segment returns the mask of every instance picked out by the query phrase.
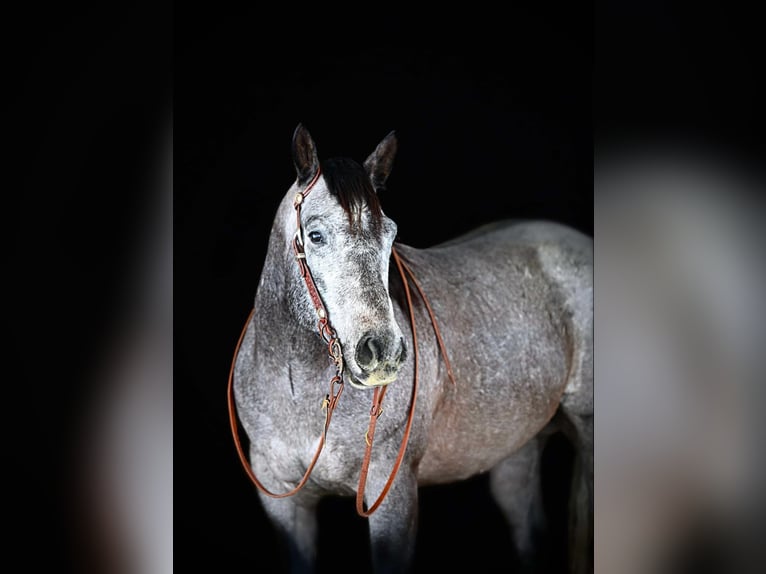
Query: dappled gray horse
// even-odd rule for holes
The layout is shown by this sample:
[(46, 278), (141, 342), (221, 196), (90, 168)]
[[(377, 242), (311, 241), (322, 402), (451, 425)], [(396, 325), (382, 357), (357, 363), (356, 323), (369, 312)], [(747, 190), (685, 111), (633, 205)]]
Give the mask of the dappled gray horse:
[[(527, 565), (534, 565), (536, 530), (542, 527), (541, 456), (546, 437), (561, 429), (575, 446), (576, 458), (570, 505), (570, 562), (573, 572), (592, 571), (593, 420), (592, 293), (592, 238), (553, 222), (499, 222), (430, 248), (418, 249), (395, 242), (397, 225), (383, 213), (379, 198), (391, 169), (397, 145), (394, 133), (387, 135), (362, 165), (344, 157), (320, 162), (309, 131), (299, 125), (293, 137), (292, 151), (297, 177), (277, 210), (252, 311), (238, 343), (229, 380), (230, 416), (235, 442), (267, 513), (286, 541), (295, 571), (312, 571), (317, 554), (317, 502), (326, 495), (356, 495), (359, 515), (368, 516), (373, 566), (376, 572), (406, 572), (413, 556), (419, 486), (448, 483), (489, 472), (491, 492), (508, 521), (516, 549)], [(245, 454), (236, 434), (239, 421), (249, 437), (249, 456)]]

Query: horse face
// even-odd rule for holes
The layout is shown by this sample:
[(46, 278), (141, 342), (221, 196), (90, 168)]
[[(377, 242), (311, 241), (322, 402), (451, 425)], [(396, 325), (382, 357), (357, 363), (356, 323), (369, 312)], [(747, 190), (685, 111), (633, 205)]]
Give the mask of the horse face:
[(303, 241), (308, 265), (328, 313), (329, 319), (341, 342), (347, 371), (351, 385), (359, 387), (385, 385), (395, 380), (407, 354), (402, 333), (394, 318), (393, 308), (388, 289), (389, 262), (393, 243), (396, 235), (396, 224), (384, 214), (376, 225), (366, 204), (349, 213), (342, 208), (337, 198), (330, 194), (322, 177), (304, 203), (302, 215)]

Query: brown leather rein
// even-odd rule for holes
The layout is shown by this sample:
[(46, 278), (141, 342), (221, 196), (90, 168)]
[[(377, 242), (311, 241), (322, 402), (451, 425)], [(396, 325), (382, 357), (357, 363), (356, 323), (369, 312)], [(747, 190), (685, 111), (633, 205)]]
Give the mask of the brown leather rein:
[[(329, 318), (307, 263), (303, 243), (300, 215), (302, 203), (319, 179), (321, 171), (318, 171), (303, 191), (297, 194), (293, 204), (296, 210), (297, 229), (293, 242), (293, 248), (297, 263), (318, 317), (318, 331), (328, 347), (328, 353), (335, 366), (336, 372), (329, 382), (329, 390), (322, 402), (322, 408), (325, 412), (325, 420), (319, 444), (303, 476), (294, 488), (284, 493), (275, 493), (267, 489), (256, 477), (249, 462), (239, 439), (238, 424), (233, 391), (233, 375), (238, 352), (254, 311), (250, 311), (237, 343), (230, 369), (227, 390), (229, 420), (234, 441), (241, 463), (252, 482), (263, 493), (274, 498), (282, 498), (294, 495), (306, 484), (324, 446), (332, 415), (343, 390), (343, 358), (340, 342)], [(409, 438), (415, 410), (418, 384), (418, 346), (415, 320), (408, 277), (415, 286), (428, 311), (437, 341), (446, 364), (448, 374), (454, 386), (455, 380), (433, 311), (420, 285), (409, 267), (401, 258), (393, 246), (392, 255), (403, 282), (412, 330), (414, 357), (414, 378), (409, 412), (400, 448), (392, 470), (378, 498), (368, 509), (364, 509), (364, 494), (371, 456), (376, 423), (383, 411), (382, 404), (387, 387), (375, 386), (368, 429), (365, 435), (366, 449), (361, 468), (356, 498), (356, 510), (360, 516), (368, 517), (379, 507), (389, 490), (403, 460)]]

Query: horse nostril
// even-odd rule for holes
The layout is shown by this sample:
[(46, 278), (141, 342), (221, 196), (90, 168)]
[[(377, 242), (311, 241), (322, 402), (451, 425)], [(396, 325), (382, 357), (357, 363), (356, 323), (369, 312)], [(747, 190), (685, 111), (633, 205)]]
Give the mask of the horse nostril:
[(376, 338), (371, 335), (367, 335), (361, 339), (356, 348), (355, 358), (359, 367), (365, 370), (372, 370), (377, 364), (381, 355), (381, 344)]

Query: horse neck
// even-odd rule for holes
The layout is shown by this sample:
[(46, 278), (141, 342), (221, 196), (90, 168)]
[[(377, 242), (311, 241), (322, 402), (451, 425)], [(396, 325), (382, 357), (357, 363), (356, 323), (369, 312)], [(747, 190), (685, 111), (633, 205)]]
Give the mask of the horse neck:
[(287, 221), (294, 221), (292, 202), (283, 201), (274, 222), (255, 299), (255, 312), (254, 319), (257, 330), (272, 340), (276, 348), (300, 347), (302, 355), (314, 350), (318, 356), (326, 357), (326, 346), (322, 344), (317, 334), (316, 316), (306, 292), (306, 286), (300, 275), (292, 248), (292, 241), (295, 231), (283, 224)]

